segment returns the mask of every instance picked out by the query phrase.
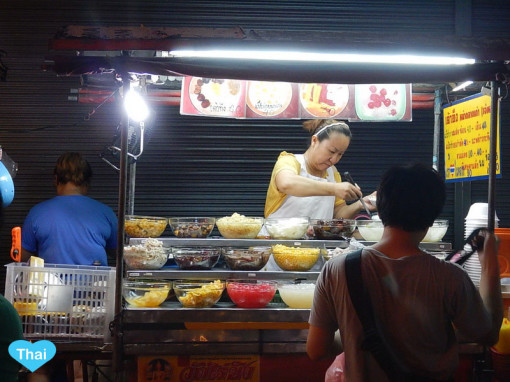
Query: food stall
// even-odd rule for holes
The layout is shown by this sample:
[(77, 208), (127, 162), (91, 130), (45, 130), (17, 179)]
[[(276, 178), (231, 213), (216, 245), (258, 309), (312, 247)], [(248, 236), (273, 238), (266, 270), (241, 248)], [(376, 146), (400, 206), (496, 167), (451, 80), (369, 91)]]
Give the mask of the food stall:
[[(176, 301), (165, 303), (168, 308), (149, 309), (143, 308), (124, 308), (122, 297), (122, 281), (124, 277), (173, 280), (185, 278), (198, 279), (264, 279), (313, 281), (319, 273), (307, 271), (296, 273), (287, 271), (275, 273), (267, 272), (213, 270), (203, 271), (143, 271), (123, 269), (123, 253), (127, 174), (127, 134), (123, 129), (121, 139), (121, 154), (119, 196), (119, 244), (115, 298), (114, 361), (118, 369), (125, 356), (159, 355), (214, 354), (236, 355), (242, 352), (264, 356), (277, 354), (298, 356), (303, 354), (308, 314), (308, 309), (290, 309), (279, 306), (254, 310), (237, 308), (230, 303), (220, 304), (215, 308), (205, 308), (198, 310), (182, 309)], [(422, 81), (457, 81), (469, 79), (493, 81), (493, 100), (497, 99), (498, 74), (508, 72), (503, 62), (479, 63), (469, 66), (433, 68), (425, 66), (400, 66), (397, 74), (391, 64), (343, 64), (323, 62), (316, 63), (313, 72), (306, 63), (289, 66), (286, 62), (259, 61), (247, 63), (241, 60), (183, 58), (159, 59), (138, 59), (130, 57), (116, 57), (107, 59), (100, 57), (80, 57), (66, 56), (53, 58), (53, 69), (60, 74), (79, 74), (85, 72), (99, 72), (107, 68), (117, 71), (125, 81), (129, 73), (174, 74), (196, 75), (201, 77), (249, 79), (271, 81), (344, 83), (353, 84), (375, 83), (383, 81), (388, 83)], [(179, 46), (209, 46), (215, 41), (190, 38), (177, 38), (170, 41), (152, 41), (152, 48), (159, 46), (169, 50)], [(224, 239), (196, 239), (188, 245), (211, 245), (221, 247), (232, 247), (241, 244)], [(489, 187), (490, 222), (493, 219), (494, 177), (491, 172)], [(261, 43), (231, 36), (229, 43), (238, 46), (241, 41), (244, 48)], [(144, 50), (144, 42), (122, 41), (133, 49)], [(54, 42), (53, 49), (64, 49), (65, 39)], [(276, 244), (274, 240), (268, 242), (258, 239), (256, 245), (271, 245)], [(106, 50), (112, 50), (106, 41), (97, 41)], [(345, 241), (336, 243), (331, 241), (326, 245), (345, 246)], [(83, 42), (74, 40), (70, 46), (75, 49)], [(164, 240), (166, 246), (175, 246), (173, 239)], [(303, 48), (310, 49), (311, 42), (299, 44)], [(319, 47), (327, 46), (331, 39), (320, 42)], [(493, 113), (497, 111), (497, 103), (493, 103)], [(84, 42), (85, 51), (92, 47)], [(126, 80), (124, 84), (126, 91), (130, 84)], [(242, 246), (256, 244), (243, 242)], [(76, 71), (77, 62), (82, 66)]]

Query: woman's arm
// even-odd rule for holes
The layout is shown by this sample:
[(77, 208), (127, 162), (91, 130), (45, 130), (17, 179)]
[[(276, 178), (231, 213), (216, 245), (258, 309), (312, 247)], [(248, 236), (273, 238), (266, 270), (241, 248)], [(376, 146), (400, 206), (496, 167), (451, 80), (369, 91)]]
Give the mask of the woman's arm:
[(358, 201), (349, 205), (348, 206), (345, 202), (336, 206), (335, 205), (334, 214), (334, 218), (337, 219), (342, 218), (347, 219), (351, 219), (355, 217), (363, 208), (360, 201), (358, 199)]
[(336, 183), (316, 181), (296, 174), (289, 170), (282, 170), (276, 175), (275, 182), (279, 191), (288, 195), (301, 197), (312, 196), (335, 196), (345, 200), (352, 200), (361, 197), (361, 192), (359, 188), (347, 182)]

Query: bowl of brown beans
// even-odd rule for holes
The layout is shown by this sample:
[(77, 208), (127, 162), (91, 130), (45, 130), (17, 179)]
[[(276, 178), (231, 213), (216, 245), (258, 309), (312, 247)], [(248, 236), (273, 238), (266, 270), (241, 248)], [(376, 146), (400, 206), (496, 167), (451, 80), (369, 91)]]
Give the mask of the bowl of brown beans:
[(169, 217), (169, 223), (174, 235), (179, 238), (205, 238), (209, 236), (214, 228), (216, 219), (213, 217)]
[(254, 271), (262, 269), (268, 261), (271, 254), (271, 246), (254, 246), (252, 247), (222, 247), (221, 251), (224, 259), (229, 269), (234, 270), (239, 270)]
[(175, 262), (179, 267), (180, 269), (191, 270), (208, 270), (214, 267), (220, 258), (220, 248), (209, 246), (196, 246), (192, 247), (172, 247), (172, 252)]
[(341, 219), (328, 219), (330, 220), (312, 219), (311, 221), (311, 225), (313, 229), (315, 238), (322, 240), (349, 240), (352, 236), (356, 228), (356, 220), (350, 219)]

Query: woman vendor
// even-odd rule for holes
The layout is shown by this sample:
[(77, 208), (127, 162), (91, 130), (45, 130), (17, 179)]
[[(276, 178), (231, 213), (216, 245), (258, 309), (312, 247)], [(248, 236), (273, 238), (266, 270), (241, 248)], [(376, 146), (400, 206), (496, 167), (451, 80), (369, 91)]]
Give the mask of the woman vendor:
[[(359, 200), (349, 205), (345, 202), (363, 198), (362, 192), (359, 187), (348, 182), (342, 182), (340, 175), (335, 165), (342, 157), (348, 148), (352, 136), (349, 127), (346, 123), (331, 119), (323, 120), (307, 120), (302, 125), (311, 135), (310, 145), (304, 154), (281, 153), (274, 167), (267, 193), (265, 208), (265, 218), (280, 218), (306, 216), (312, 219), (353, 218), (364, 208)], [(280, 270), (272, 255), (264, 269), (269, 271)], [(311, 270), (320, 270), (325, 261), (321, 257)], [(366, 196), (363, 200), (371, 211), (375, 212), (376, 208)], [(264, 226), (259, 236), (268, 236)]]
[[(342, 157), (348, 148), (352, 136), (349, 127), (346, 123), (330, 119), (325, 120), (317, 119), (305, 121), (302, 126), (311, 133), (311, 142), (304, 154), (281, 153), (274, 167), (267, 193), (265, 207), (265, 217), (286, 217), (307, 216), (312, 219), (354, 218), (363, 207), (360, 200), (350, 204), (345, 203), (363, 197), (359, 187), (348, 182), (342, 182), (340, 175), (335, 165)], [(365, 202), (370, 210), (375, 211), (375, 207), (370, 201), (368, 197), (364, 197)]]

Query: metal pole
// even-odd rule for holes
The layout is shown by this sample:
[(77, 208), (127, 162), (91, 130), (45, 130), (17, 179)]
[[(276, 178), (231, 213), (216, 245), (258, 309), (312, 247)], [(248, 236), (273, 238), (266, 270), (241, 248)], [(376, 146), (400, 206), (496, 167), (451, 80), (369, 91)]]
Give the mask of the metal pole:
[[(122, 330), (123, 326), (122, 319), (122, 290), (123, 268), (124, 225), (126, 202), (127, 168), (128, 127), (129, 121), (126, 113), (122, 113), (121, 122), (120, 166), (118, 206), (118, 222), (117, 245), (116, 268), (115, 303), (115, 314), (113, 330), (113, 347), (112, 362), (114, 373), (114, 382), (123, 382), (123, 334)], [(123, 83), (123, 95), (127, 94), (130, 86), (129, 81), (129, 77), (126, 73), (122, 75)]]
[(499, 81), (491, 81), (491, 96), (490, 141), (489, 166), (488, 202), (488, 229), (490, 232), (494, 232), (495, 220), (495, 187), (496, 165), (497, 150), (498, 144), (497, 140), (498, 138), (497, 134), (498, 130), (498, 119), (499, 109), (498, 111), (499, 102), (498, 97)]
[(433, 150), (432, 167), (438, 172), (438, 162), (440, 139), (440, 133), (441, 121), (440, 123), (441, 112), (442, 94), (440, 89), (435, 89), (434, 106), (434, 127), (433, 146)]
[(136, 161), (132, 162), (134, 163), (129, 164), (129, 189), (127, 199), (128, 197), (127, 212), (128, 214), (133, 215), (134, 215), (134, 207), (135, 195), (136, 173)]

